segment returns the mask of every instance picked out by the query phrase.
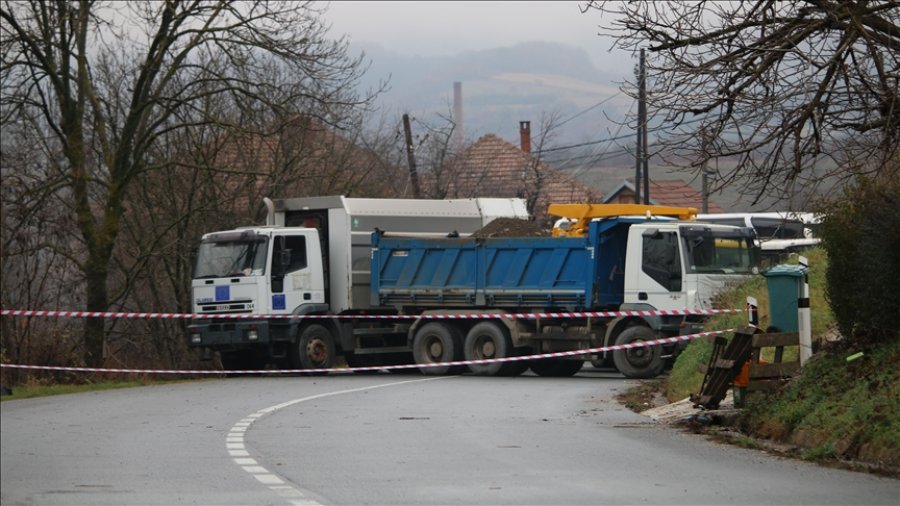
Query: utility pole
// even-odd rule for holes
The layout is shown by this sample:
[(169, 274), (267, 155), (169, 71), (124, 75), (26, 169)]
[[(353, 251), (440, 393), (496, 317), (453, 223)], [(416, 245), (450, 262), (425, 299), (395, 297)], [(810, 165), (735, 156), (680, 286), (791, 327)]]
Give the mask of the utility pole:
[(639, 90), (640, 102), (639, 113), (642, 117), (641, 120), (642, 140), (643, 146), (641, 152), (643, 167), (643, 182), (644, 188), (643, 193), (644, 205), (650, 205), (649, 184), (649, 177), (648, 166), (649, 162), (648, 147), (648, 120), (647, 115), (646, 92), (645, 52), (645, 50), (641, 48), (640, 59), (640, 73)]
[(410, 179), (414, 198), (421, 198), (421, 194), (418, 180), (414, 148), (412, 141), (411, 127), (408, 114), (404, 113), (402, 117), (405, 134), (406, 147), (409, 167)]
[(707, 152), (708, 138), (707, 133), (705, 130), (701, 132), (702, 137), (701, 142), (702, 159), (701, 166), (702, 188), (702, 205), (701, 212), (705, 214), (708, 213), (709, 190), (708, 173), (708, 159)]
[[(635, 161), (636, 165), (635, 170), (634, 203), (641, 204), (641, 186), (642, 164), (643, 157), (642, 154), (643, 144), (642, 140), (643, 130), (642, 126), (643, 116), (642, 111), (643, 101), (639, 92), (639, 100), (638, 107), (636, 148)], [(643, 57), (641, 57), (638, 73), (638, 82), (639, 90), (641, 89), (643, 80)]]

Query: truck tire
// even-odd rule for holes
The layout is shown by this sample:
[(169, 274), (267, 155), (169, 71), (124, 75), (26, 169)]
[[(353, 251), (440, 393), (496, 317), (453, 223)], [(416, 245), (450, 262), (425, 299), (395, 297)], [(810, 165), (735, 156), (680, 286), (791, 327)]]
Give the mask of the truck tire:
[(532, 361), (530, 365), (531, 370), (539, 376), (548, 377), (566, 377), (575, 375), (584, 366), (584, 361), (556, 359), (542, 359)]
[(430, 366), (433, 364), (462, 360), (462, 337), (456, 328), (445, 323), (437, 322), (430, 322), (417, 329), (412, 342), (412, 347), (415, 363), (424, 366), (419, 368), (423, 374), (428, 375), (460, 374), (466, 370), (465, 366)]
[[(509, 334), (505, 327), (493, 322), (481, 322), (472, 327), (466, 337), (464, 347), (464, 356), (466, 360), (478, 360), (504, 358), (515, 355)], [(491, 376), (502, 375), (511, 375), (523, 372), (522, 366), (525, 362), (502, 362), (475, 364), (470, 364), (469, 369), (475, 374)]]
[[(662, 357), (661, 345), (645, 347), (639, 347), (623, 350), (617, 350), (613, 352), (613, 360), (617, 369), (628, 378), (639, 379), (654, 378), (661, 373), (665, 365), (665, 361)], [(642, 326), (633, 326), (625, 329), (618, 337), (615, 342), (616, 345), (623, 345), (636, 342), (653, 340), (657, 337), (650, 328)]]
[(295, 366), (300, 369), (328, 369), (334, 367), (336, 351), (334, 339), (330, 331), (322, 325), (312, 324), (303, 329), (293, 349), (292, 360)]

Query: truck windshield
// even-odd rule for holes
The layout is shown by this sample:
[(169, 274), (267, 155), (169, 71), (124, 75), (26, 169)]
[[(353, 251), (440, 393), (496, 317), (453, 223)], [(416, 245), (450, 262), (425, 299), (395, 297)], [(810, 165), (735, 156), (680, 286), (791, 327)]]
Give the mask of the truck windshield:
[(752, 230), (745, 228), (727, 230), (723, 229), (713, 229), (702, 227), (692, 227), (682, 229), (682, 237), (685, 247), (687, 265), (690, 272), (703, 273), (750, 274), (758, 265), (758, 249), (755, 245)]
[(196, 257), (193, 273), (193, 279), (261, 275), (265, 274), (266, 257), (268, 241), (266, 237), (247, 234), (241, 234), (233, 237), (223, 235), (213, 236), (202, 241)]

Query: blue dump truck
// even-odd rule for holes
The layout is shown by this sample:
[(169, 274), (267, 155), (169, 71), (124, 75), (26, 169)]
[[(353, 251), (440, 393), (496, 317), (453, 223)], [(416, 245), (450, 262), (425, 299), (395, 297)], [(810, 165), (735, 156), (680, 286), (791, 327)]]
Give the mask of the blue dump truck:
[[(529, 369), (541, 376), (569, 376), (579, 371), (586, 360), (612, 364), (628, 378), (656, 377), (678, 353), (677, 345), (641, 347), (595, 356), (483, 363), (466, 366), (440, 364), (456, 361), (490, 359), (593, 348), (692, 333), (701, 329), (701, 317), (654, 314), (639, 316), (558, 316), (544, 313), (631, 310), (653, 311), (709, 309), (716, 292), (754, 272), (758, 256), (752, 229), (690, 221), (696, 210), (632, 205), (551, 205), (550, 213), (572, 219), (567, 229), (554, 229), (554, 237), (471, 237), (472, 230), (436, 230), (437, 208), (448, 201), (378, 201), (371, 199), (317, 198), (283, 200), (273, 207), (271, 225), (204, 235), (195, 266), (194, 313), (205, 314), (232, 312), (260, 313), (256, 319), (195, 321), (190, 328), (189, 344), (220, 352), (225, 369), (262, 367), (267, 363), (302, 368), (331, 367), (339, 354), (352, 366), (416, 363), (425, 374), (473, 373), (487, 375), (516, 375)], [(401, 221), (384, 219), (388, 215), (430, 224), (427, 233)], [(503, 213), (479, 213), (482, 224)], [(233, 266), (210, 268), (217, 257)], [(527, 318), (509, 318), (516, 313), (539, 313)], [(331, 315), (335, 318), (301, 318), (305, 315)]]

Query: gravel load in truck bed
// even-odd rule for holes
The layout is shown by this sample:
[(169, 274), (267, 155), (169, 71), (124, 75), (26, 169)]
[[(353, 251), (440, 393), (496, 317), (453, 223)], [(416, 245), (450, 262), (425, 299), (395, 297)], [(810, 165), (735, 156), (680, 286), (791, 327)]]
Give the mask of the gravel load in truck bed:
[(545, 230), (537, 223), (533, 221), (511, 218), (497, 218), (482, 228), (474, 232), (470, 237), (479, 238), (504, 237), (548, 237), (551, 235), (549, 230)]

